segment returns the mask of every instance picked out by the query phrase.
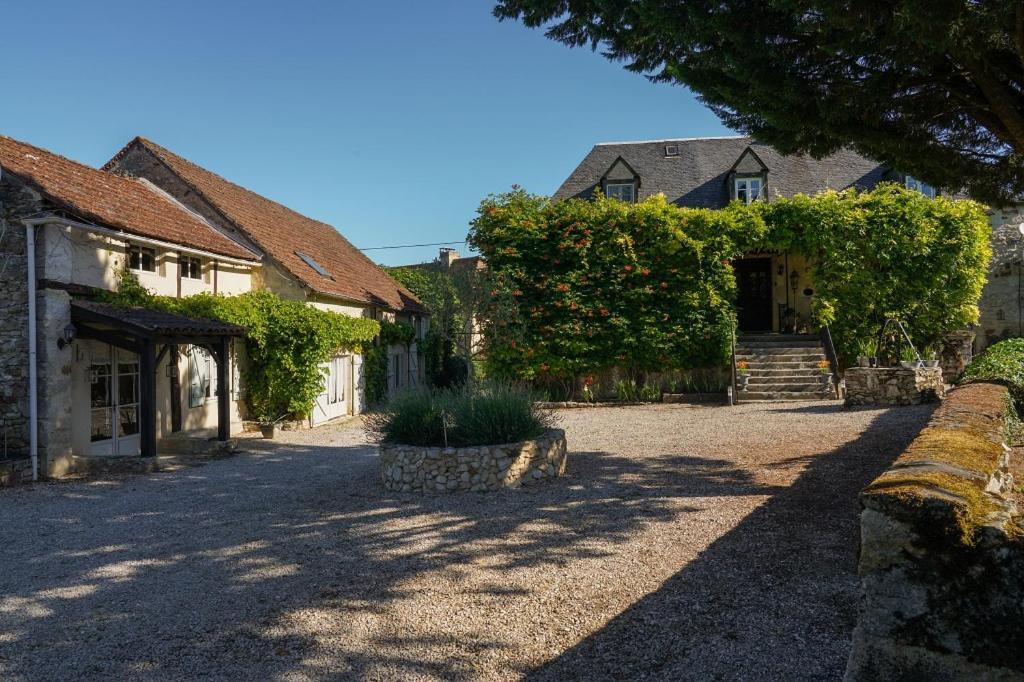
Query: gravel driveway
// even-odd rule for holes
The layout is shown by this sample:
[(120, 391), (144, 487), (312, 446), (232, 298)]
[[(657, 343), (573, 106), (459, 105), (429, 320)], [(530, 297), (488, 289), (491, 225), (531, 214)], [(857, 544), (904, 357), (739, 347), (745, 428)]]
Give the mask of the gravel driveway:
[(355, 424), (295, 434), (277, 442), (245, 441), (246, 454), (173, 473), (0, 489), (0, 677), (6, 679), (464, 679), (839, 679), (856, 613), (856, 492), (885, 467), (926, 422), (931, 407), (844, 411), (835, 404), (818, 402), (717, 407), (663, 406), (569, 410), (561, 413), (570, 448), (569, 476), (532, 489), (441, 497), (406, 496), (385, 492), (376, 484), (376, 457)]

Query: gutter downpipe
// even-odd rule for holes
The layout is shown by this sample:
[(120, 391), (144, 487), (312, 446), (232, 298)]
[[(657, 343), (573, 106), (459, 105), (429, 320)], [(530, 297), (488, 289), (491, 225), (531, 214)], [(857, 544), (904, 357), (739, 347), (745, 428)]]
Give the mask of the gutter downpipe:
[(30, 453), (33, 482), (38, 481), (38, 408), (37, 341), (36, 294), (35, 229), (36, 221), (30, 220), (25, 220), (27, 269), (28, 321), (29, 395), (29, 411)]

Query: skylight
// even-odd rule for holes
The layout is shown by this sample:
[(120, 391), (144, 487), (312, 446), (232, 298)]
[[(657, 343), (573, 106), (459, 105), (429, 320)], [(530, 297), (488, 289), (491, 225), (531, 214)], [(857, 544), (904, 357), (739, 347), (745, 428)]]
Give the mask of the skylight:
[(301, 252), (295, 251), (296, 255), (305, 263), (321, 276), (333, 279), (329, 272), (313, 258), (310, 256)]

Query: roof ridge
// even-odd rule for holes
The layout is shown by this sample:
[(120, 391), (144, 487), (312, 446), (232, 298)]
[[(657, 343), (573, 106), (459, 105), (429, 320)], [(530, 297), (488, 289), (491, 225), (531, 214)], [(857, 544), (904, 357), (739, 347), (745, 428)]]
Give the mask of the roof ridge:
[(640, 140), (618, 141), (598, 142), (593, 146), (605, 146), (618, 145), (681, 142), (744, 139), (749, 139), (754, 140), (753, 136), (745, 135), (733, 135), (731, 136), (708, 136), (681, 138), (671, 138)]

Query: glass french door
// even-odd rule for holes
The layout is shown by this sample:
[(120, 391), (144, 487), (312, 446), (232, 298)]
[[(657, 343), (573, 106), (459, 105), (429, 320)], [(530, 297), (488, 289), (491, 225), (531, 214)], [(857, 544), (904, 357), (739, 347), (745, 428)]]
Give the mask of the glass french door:
[(137, 355), (123, 350), (96, 344), (89, 370), (90, 390), (90, 455), (138, 455), (140, 451), (139, 422), (139, 364)]

